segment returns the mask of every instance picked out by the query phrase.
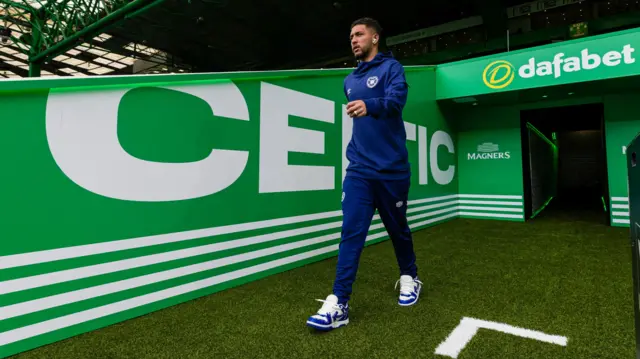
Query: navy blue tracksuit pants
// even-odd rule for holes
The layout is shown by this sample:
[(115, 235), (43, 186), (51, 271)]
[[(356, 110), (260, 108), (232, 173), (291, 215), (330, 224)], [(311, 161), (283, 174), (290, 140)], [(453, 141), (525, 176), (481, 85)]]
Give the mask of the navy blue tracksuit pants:
[(355, 280), (360, 258), (374, 213), (377, 208), (384, 225), (392, 241), (401, 275), (409, 275), (414, 279), (417, 275), (416, 257), (414, 252), (411, 232), (406, 219), (408, 194), (410, 185), (410, 178), (402, 180), (378, 180), (368, 179), (352, 176), (347, 176), (344, 181), (342, 207), (343, 215), (342, 234), (339, 251), (336, 275), (333, 292), (338, 298), (340, 303), (344, 304), (349, 300), (352, 290), (352, 285)]

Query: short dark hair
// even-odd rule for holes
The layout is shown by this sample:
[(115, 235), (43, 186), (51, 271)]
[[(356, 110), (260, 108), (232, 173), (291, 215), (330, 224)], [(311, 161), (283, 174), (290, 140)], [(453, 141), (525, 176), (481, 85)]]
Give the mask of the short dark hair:
[(379, 23), (375, 19), (368, 17), (364, 17), (354, 21), (351, 25), (351, 29), (357, 25), (364, 25), (367, 27), (371, 28), (377, 33), (381, 35), (383, 29), (382, 28)]

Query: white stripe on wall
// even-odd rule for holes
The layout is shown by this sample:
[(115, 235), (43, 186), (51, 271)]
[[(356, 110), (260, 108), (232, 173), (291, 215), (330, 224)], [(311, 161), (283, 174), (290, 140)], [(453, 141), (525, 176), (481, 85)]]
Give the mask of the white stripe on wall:
[[(6, 319), (76, 302), (155, 283), (222, 267), (262, 257), (338, 239), (340, 238), (340, 232), (331, 234), (251, 252), (218, 259), (137, 277), (56, 295), (7, 306), (0, 308), (0, 320)], [(374, 225), (375, 229), (381, 229), (383, 225)]]
[(424, 226), (428, 225), (445, 220), (457, 217), (459, 213), (455, 212), (454, 212), (449, 214), (439, 217), (411, 224), (410, 223), (410, 228), (413, 229)]
[(119, 281), (64, 293), (7, 306), (0, 307), (0, 320), (2, 320), (84, 300), (139, 287), (163, 281), (193, 274), (254, 259), (324, 242), (341, 238), (339, 232), (328, 235), (322, 236), (247, 253), (232, 256), (195, 264)]
[(406, 218), (409, 220), (407, 221), (412, 221), (423, 218), (430, 217), (441, 214), (454, 211), (457, 211), (457, 206), (452, 206), (454, 207), (451, 207), (435, 211), (423, 213), (423, 214), (416, 215)]
[(522, 219), (524, 215), (506, 214), (495, 213), (479, 212), (459, 212), (459, 215), (464, 216), (485, 217), (503, 218), (507, 218)]
[(522, 200), (523, 196), (519, 195), (491, 195), (471, 194), (459, 194), (458, 197), (461, 198), (472, 198), (493, 199), (507, 199)]
[(612, 204), (612, 209), (624, 209), (629, 210), (629, 204)]
[[(323, 219), (342, 216), (342, 210), (335, 211), (253, 222), (179, 232), (156, 235), (98, 243), (16, 254), (12, 255), (0, 256), (0, 270), (5, 269), (85, 256), (132, 249), (196, 239), (259, 229)], [(435, 197), (409, 201), (408, 205), (431, 202), (455, 198), (458, 195), (449, 195), (447, 196)]]
[[(327, 212), (268, 220), (179, 232), (156, 235), (98, 243), (24, 253), (0, 256), (0, 270), (73, 258), (158, 245), (240, 232), (316, 220), (338, 217), (342, 215), (342, 211)], [(408, 205), (413, 205), (434, 202), (461, 197), (470, 198), (508, 199), (506, 198), (521, 199), (521, 196), (485, 195), (465, 194), (459, 195), (455, 194), (409, 201)], [(479, 201), (469, 200), (459, 200), (439, 204), (409, 209), (409, 213), (419, 211), (446, 206), (458, 202), (464, 204), (522, 206), (522, 202)]]
[(427, 203), (445, 200), (451, 199), (455, 199), (459, 196), (456, 194), (452, 195), (449, 195), (437, 197), (432, 197), (421, 199), (408, 201), (408, 205), (414, 205), (418, 204)]
[[(244, 238), (166, 252), (131, 258), (93, 265), (19, 278), (0, 282), (0, 295), (76, 280), (101, 275), (123, 271), (141, 267), (223, 251), (282, 239), (341, 227), (342, 221), (341, 221), (265, 234)], [(443, 213), (458, 210), (455, 205), (446, 209), (408, 217), (408, 221), (434, 216)], [(370, 225), (369, 231), (385, 227), (382, 223)], [(379, 215), (375, 215), (373, 220), (380, 220)]]
[(86, 310), (0, 333), (0, 346), (9, 344), (36, 336), (110, 315), (191, 292), (264, 271), (334, 251), (338, 250), (338, 244), (330, 246), (250, 267), (189, 283), (117, 302)]
[(260, 229), (282, 225), (292, 224), (341, 216), (343, 211), (328, 212), (305, 215), (261, 221), (237, 224), (179, 232), (156, 235), (91, 244), (55, 249), (10, 255), (0, 256), (0, 269), (4, 269), (85, 256), (112, 252), (156, 245), (165, 244), (213, 236)]
[[(11, 305), (0, 307), (0, 320), (3, 320), (85, 300), (147, 285), (167, 280), (181, 277), (262, 257), (338, 239), (342, 236), (339, 232), (331, 234), (251, 252), (195, 264), (187, 266), (118, 281), (106, 284), (91, 287)], [(384, 228), (383, 223), (370, 226), (370, 231)], [(407, 219), (412, 220), (424, 217), (426, 215), (418, 215)], [(441, 217), (427, 222), (440, 221)], [(425, 224), (413, 224), (413, 227)], [(432, 216), (438, 213), (427, 213)], [(454, 207), (448, 211), (457, 209)]]
[(524, 202), (515, 202), (495, 201), (488, 201), (468, 200), (459, 200), (460, 205), (461, 204), (481, 204), (485, 205), (510, 206), (522, 206)]
[[(338, 243), (330, 246), (284, 258), (208, 278), (136, 297), (56, 318), (0, 333), (0, 346), (9, 344), (36, 336), (110, 315), (194, 291), (264, 271), (338, 250)], [(448, 219), (457, 216), (457, 212), (448, 215), (409, 225), (414, 228)], [(387, 236), (386, 230), (366, 237), (369, 241)]]
[(325, 224), (271, 233), (234, 240), (211, 244), (155, 254), (114, 261), (106, 263), (58, 271), (0, 282), (0, 295), (49, 285), (85, 278), (137, 268), (145, 266), (217, 252), (281, 239), (340, 227), (343, 222), (339, 221)]
[(453, 200), (455, 201), (444, 202), (431, 205), (424, 206), (411, 208), (407, 210), (407, 213), (411, 213), (418, 212), (426, 210), (444, 207), (449, 206), (453, 206), (457, 205), (457, 200)]
[(525, 210), (522, 208), (515, 208), (497, 207), (493, 207), (473, 206), (459, 206), (458, 208), (461, 210), (467, 210), (488, 211), (509, 212), (522, 212)]
[[(629, 201), (628, 197), (611, 197), (612, 202), (611, 206), (612, 212), (611, 210), (612, 223), (617, 224), (630, 225), (629, 215), (630, 217), (629, 208)], [(620, 202), (618, 203), (612, 203), (614, 202)], [(616, 208), (618, 211), (614, 211)], [(619, 210), (624, 210), (620, 212)]]

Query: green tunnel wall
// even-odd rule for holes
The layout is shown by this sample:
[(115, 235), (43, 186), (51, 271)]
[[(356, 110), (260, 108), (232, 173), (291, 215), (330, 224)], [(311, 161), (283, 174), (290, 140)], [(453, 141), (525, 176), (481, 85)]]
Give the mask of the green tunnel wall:
[[(609, 198), (607, 209), (609, 213), (612, 226), (629, 227), (626, 157), (623, 152), (625, 147), (640, 130), (640, 92), (584, 97), (567, 100), (497, 106), (475, 107), (466, 106), (446, 111), (457, 133), (458, 141), (459, 193), (485, 194), (487, 198), (493, 197), (491, 207), (491, 211), (483, 211), (484, 215), (468, 216), (474, 218), (498, 219), (524, 221), (524, 208), (523, 167), (521, 146), (522, 136), (520, 129), (520, 111), (545, 107), (557, 107), (593, 103), (603, 103), (604, 108), (606, 155)], [(493, 144), (493, 157), (489, 156), (483, 159), (478, 150), (483, 144)], [(508, 152), (510, 158), (505, 158)]]
[(604, 96), (605, 114), (606, 150), (608, 178), (609, 184), (611, 225), (625, 227), (629, 227), (629, 211), (627, 177), (627, 165), (625, 151), (626, 147), (640, 131), (640, 91), (631, 93)]
[(455, 108), (446, 112), (456, 130), (458, 138), (459, 191), (460, 195), (461, 217), (523, 221), (524, 217), (522, 171), (519, 112), (513, 107), (468, 107), (459, 109)]

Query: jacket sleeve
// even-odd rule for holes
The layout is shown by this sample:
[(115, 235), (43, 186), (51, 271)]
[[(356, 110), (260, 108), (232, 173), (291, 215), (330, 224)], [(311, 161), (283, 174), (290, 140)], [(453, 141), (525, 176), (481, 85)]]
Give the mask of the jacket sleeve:
[(400, 116), (407, 100), (408, 88), (403, 67), (400, 63), (396, 62), (390, 66), (386, 82), (385, 81), (384, 97), (372, 98), (364, 100), (368, 115), (375, 117), (395, 117)]

